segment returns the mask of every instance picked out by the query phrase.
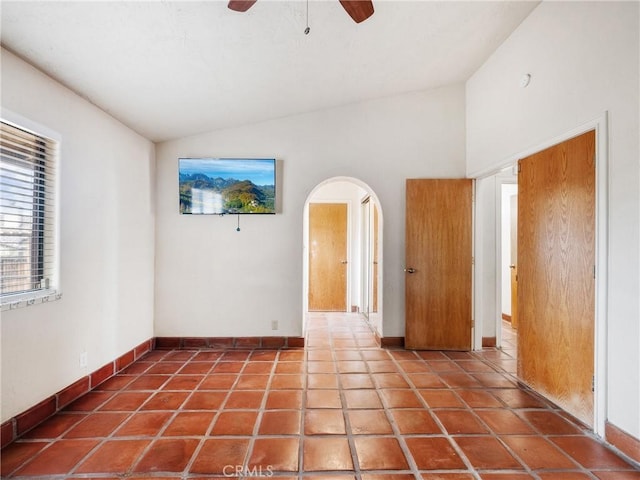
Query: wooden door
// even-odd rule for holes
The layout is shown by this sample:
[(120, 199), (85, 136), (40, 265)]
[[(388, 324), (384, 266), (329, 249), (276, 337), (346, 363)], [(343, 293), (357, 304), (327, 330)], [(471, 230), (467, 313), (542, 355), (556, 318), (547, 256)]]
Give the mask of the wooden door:
[(310, 203), (309, 209), (309, 311), (337, 311), (344, 312), (348, 309), (346, 305), (347, 267), (347, 203)]
[(409, 179), (406, 184), (406, 252), (405, 297), (405, 347), (410, 349), (461, 350), (471, 350), (472, 238), (472, 181), (467, 179), (439, 179), (435, 180)]
[(595, 275), (595, 132), (591, 131), (521, 160), (519, 164), (518, 187), (518, 376), (535, 389), (589, 425), (593, 425), (593, 401), (592, 382), (594, 371)]

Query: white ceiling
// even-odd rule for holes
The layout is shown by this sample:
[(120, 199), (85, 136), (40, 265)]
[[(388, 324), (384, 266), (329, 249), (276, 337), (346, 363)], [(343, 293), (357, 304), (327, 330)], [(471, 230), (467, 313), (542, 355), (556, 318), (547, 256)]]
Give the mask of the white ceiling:
[(231, 127), (400, 93), (434, 88), (467, 80), (535, 7), (538, 2), (509, 1), (483, 2), (374, 0), (375, 15), (361, 24), (354, 23), (336, 0), (311, 0), (309, 4), (310, 35), (303, 34), (306, 23), (306, 2), (260, 0), (246, 13), (232, 12), (223, 1), (124, 1), (114, 2), (2, 1), (1, 37), (2, 45), (50, 75), (154, 142), (227, 127)]

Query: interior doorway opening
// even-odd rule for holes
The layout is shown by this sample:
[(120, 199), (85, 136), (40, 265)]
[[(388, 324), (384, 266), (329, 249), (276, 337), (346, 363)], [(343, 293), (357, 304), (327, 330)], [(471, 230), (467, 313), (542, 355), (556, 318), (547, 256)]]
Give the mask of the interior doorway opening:
[[(344, 298), (344, 312), (359, 312), (366, 318), (369, 324), (380, 337), (383, 333), (382, 312), (383, 224), (382, 209), (375, 193), (365, 182), (349, 177), (335, 177), (326, 180), (317, 185), (308, 196), (304, 207), (303, 230), (303, 302), (305, 317), (311, 312), (338, 311), (324, 306), (331, 304), (331, 300), (322, 297), (330, 295)], [(345, 248), (342, 252), (330, 235), (338, 227), (330, 226), (332, 222), (343, 222), (332, 215), (318, 217), (318, 212), (332, 210), (342, 210), (342, 205), (346, 210)], [(340, 280), (342, 274), (346, 280), (336, 293), (335, 282)], [(332, 274), (334, 278), (323, 278)]]

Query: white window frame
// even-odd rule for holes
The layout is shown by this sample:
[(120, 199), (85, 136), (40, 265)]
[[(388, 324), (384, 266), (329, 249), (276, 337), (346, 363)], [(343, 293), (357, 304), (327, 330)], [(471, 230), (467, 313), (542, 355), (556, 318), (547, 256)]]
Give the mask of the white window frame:
[(60, 173), (62, 135), (47, 127), (22, 116), (3, 107), (0, 112), (0, 117), (3, 122), (34, 134), (54, 141), (57, 145), (57, 153), (54, 168), (55, 172), (54, 183), (54, 204), (53, 251), (52, 273), (49, 279), (48, 288), (44, 288), (0, 296), (0, 308), (2, 312), (32, 305), (58, 300), (62, 298), (60, 278)]

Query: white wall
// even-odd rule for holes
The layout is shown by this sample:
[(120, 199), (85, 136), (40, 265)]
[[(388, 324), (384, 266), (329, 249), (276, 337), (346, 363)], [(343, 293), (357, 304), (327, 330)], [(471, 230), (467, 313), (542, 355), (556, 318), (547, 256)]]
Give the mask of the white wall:
[[(2, 332), (2, 422), (27, 409), (153, 336), (154, 178), (154, 145), (75, 94), (3, 49), (2, 54), (2, 107), (61, 134), (60, 184), (59, 199), (61, 206), (61, 283), (63, 298), (57, 301), (3, 312), (1, 324)], [(80, 369), (78, 356), (85, 350), (88, 354), (88, 366)]]
[[(639, 220), (640, 216), (639, 111), (639, 4), (635, 2), (542, 2), (467, 83), (467, 171), (470, 176), (477, 176), (504, 164), (518, 154), (570, 131), (603, 115), (606, 110), (609, 114), (609, 168), (608, 253), (608, 292), (607, 367), (608, 375), (607, 416), (609, 421), (636, 437), (640, 437), (640, 250)], [(524, 73), (532, 74), (531, 84), (525, 89), (517, 86)]]
[[(159, 336), (206, 336), (301, 335), (303, 310), (303, 213), (305, 201), (315, 186), (329, 178), (343, 176), (359, 179), (376, 192), (384, 215), (383, 335), (404, 336), (404, 211), (405, 179), (411, 177), (463, 177), (465, 167), (464, 86), (456, 85), (440, 89), (403, 95), (165, 142), (157, 146), (156, 293), (155, 333)], [(177, 160), (180, 156), (275, 157), (282, 160), (282, 212), (274, 216), (242, 217), (242, 232), (235, 232), (235, 217), (181, 216), (178, 211)], [(278, 320), (280, 328), (277, 332), (271, 330), (271, 320)]]

